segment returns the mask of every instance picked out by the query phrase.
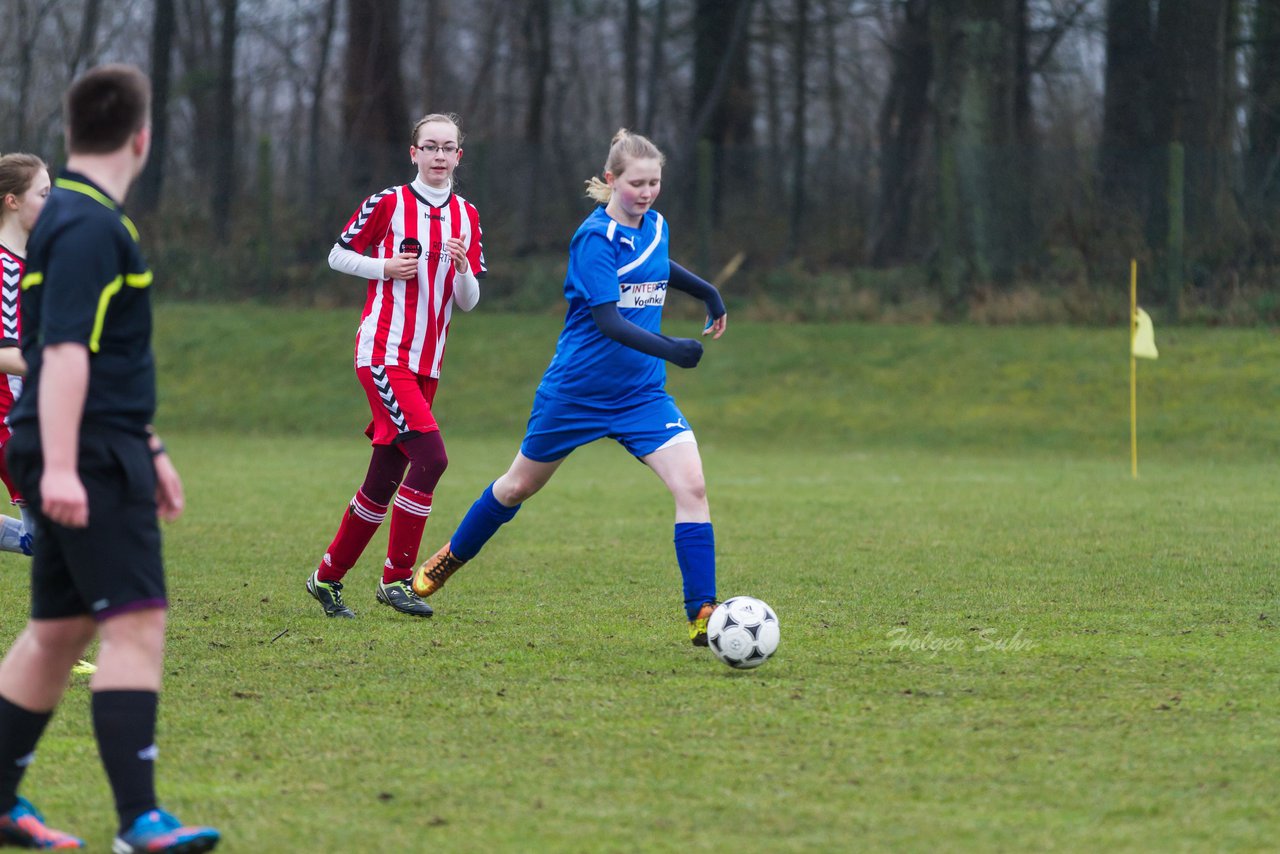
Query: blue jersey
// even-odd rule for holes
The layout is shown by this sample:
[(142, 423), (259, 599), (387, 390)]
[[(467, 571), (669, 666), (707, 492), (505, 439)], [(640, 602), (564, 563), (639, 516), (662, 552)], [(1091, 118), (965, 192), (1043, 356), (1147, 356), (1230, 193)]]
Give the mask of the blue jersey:
[(616, 302), (622, 318), (659, 335), (669, 276), (668, 233), (664, 218), (654, 210), (647, 211), (637, 229), (613, 221), (602, 206), (595, 209), (580, 226), (572, 239), (564, 290), (569, 306), (554, 356), (541, 381), (538, 392), (551, 397), (614, 406), (645, 402), (665, 395), (665, 360), (643, 353), (603, 336), (590, 313), (593, 306)]

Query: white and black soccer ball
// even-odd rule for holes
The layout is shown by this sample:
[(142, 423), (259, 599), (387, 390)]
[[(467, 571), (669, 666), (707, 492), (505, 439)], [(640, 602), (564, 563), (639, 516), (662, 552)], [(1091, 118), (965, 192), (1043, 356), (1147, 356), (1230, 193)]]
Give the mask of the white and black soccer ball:
[(709, 618), (707, 629), (709, 648), (723, 662), (737, 669), (755, 668), (762, 664), (776, 651), (780, 639), (779, 622), (775, 613), (764, 601), (748, 596), (735, 596), (718, 605)]

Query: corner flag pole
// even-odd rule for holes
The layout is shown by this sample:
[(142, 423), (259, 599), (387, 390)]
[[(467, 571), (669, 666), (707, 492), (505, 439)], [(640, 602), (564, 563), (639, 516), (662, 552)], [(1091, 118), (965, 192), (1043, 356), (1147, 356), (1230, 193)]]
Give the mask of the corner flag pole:
[(1133, 344), (1137, 326), (1137, 302), (1136, 298), (1137, 282), (1137, 268), (1136, 259), (1131, 259), (1130, 276), (1130, 409), (1131, 435), (1131, 463), (1132, 475), (1133, 479), (1138, 479), (1137, 432), (1136, 359)]

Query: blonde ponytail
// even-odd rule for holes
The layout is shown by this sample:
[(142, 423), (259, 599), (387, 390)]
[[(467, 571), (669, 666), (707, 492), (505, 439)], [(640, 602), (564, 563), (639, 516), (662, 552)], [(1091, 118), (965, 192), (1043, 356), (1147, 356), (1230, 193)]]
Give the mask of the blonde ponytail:
[[(620, 128), (613, 137), (603, 172), (612, 175), (615, 179), (622, 174), (632, 161), (638, 159), (656, 159), (660, 165), (665, 164), (665, 157), (661, 150), (647, 138), (642, 135), (633, 133), (624, 128)], [(600, 204), (608, 204), (612, 194), (612, 187), (598, 176), (593, 176), (585, 182), (585, 194)]]

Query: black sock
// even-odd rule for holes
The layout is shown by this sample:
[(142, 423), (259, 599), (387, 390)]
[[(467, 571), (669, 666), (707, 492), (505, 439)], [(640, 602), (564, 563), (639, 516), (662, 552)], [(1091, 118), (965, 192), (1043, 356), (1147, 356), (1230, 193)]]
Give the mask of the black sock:
[(156, 751), (154, 740), (158, 703), (158, 693), (149, 691), (100, 691), (92, 694), (92, 714), (95, 734), (101, 758), (114, 795), (122, 832), (127, 829), (137, 817), (157, 807), (154, 785), (154, 762)]
[(34, 749), (54, 712), (33, 712), (23, 708), (0, 696), (0, 813), (10, 811), (17, 803), (17, 789), (26, 770), (34, 757)]

